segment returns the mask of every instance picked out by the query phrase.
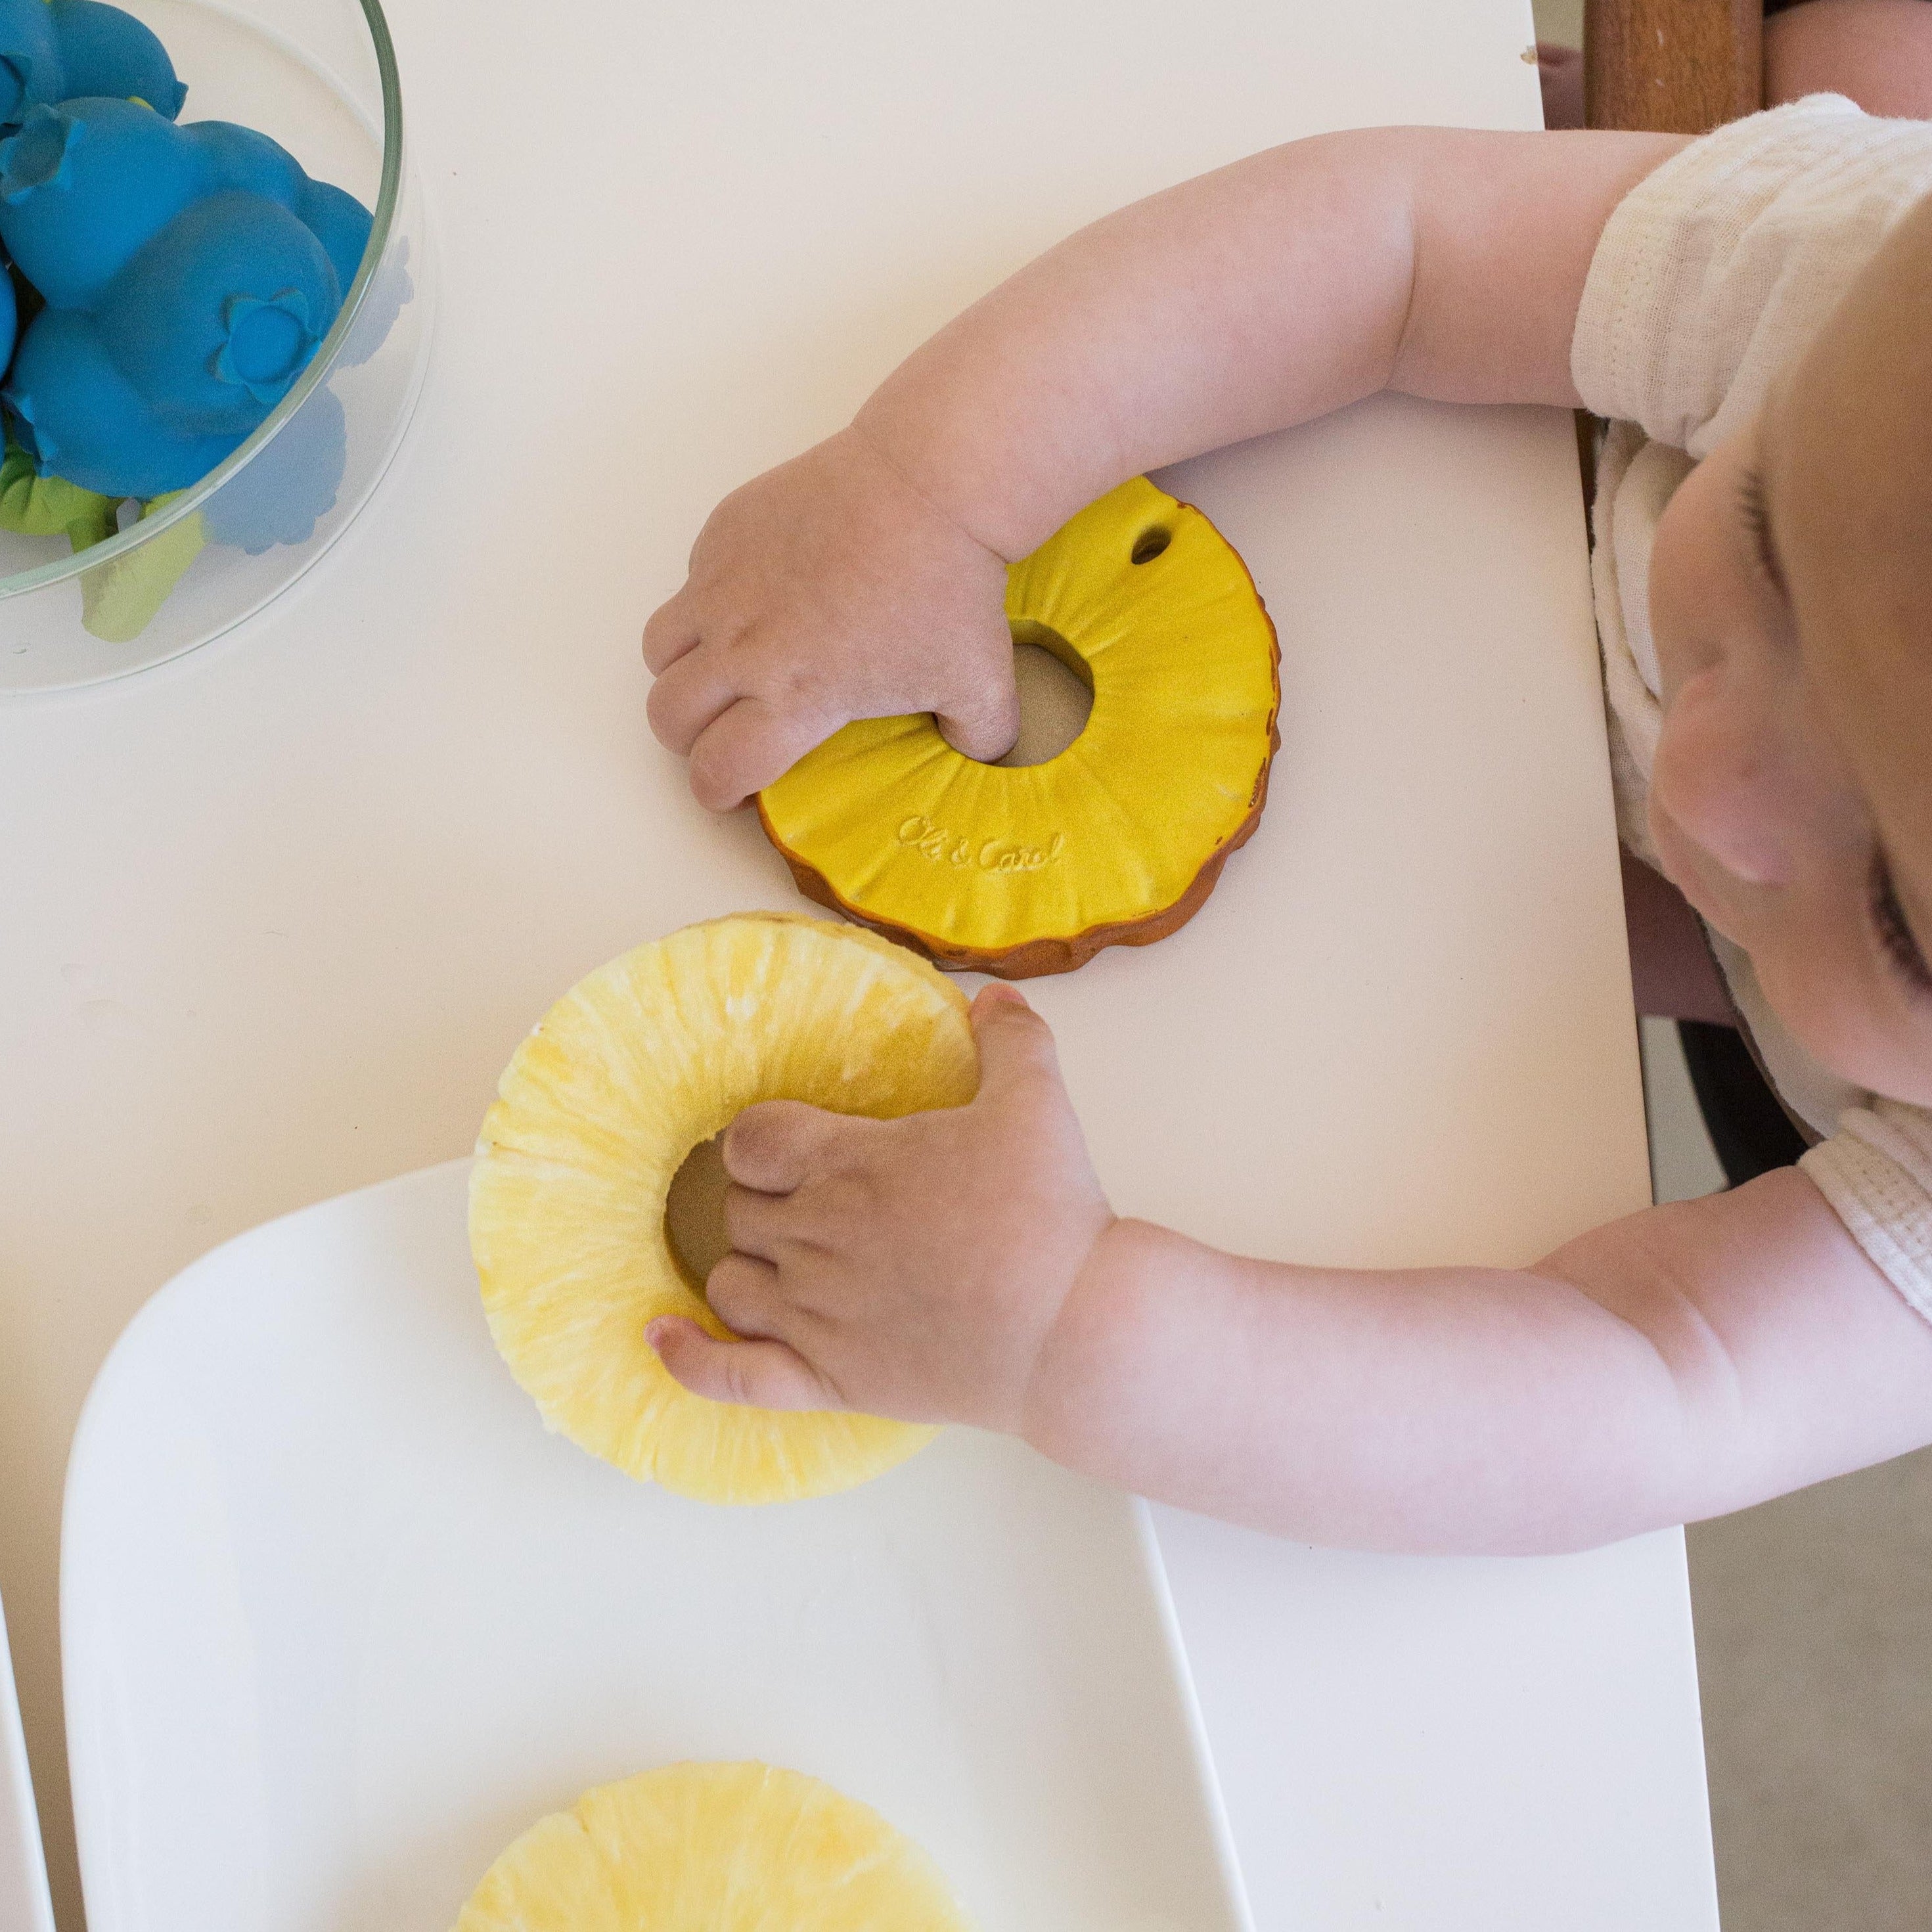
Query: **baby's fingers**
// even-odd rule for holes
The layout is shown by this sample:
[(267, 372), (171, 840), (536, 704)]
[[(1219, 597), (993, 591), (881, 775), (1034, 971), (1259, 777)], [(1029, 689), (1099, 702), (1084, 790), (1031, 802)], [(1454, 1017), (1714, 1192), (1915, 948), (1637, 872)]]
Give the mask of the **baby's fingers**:
[(692, 614), (687, 592), (681, 590), (658, 608), (646, 622), (642, 636), (644, 662), (654, 676), (658, 676), (698, 643), (700, 634)]
[(844, 1408), (836, 1390), (796, 1352), (783, 1343), (769, 1340), (721, 1341), (688, 1319), (668, 1316), (648, 1324), (645, 1336), (674, 1379), (692, 1393), (712, 1400), (774, 1410), (830, 1410)]
[(1009, 983), (995, 981), (982, 988), (972, 1004), (970, 1016), (980, 1057), (980, 1098), (988, 1105), (997, 1105), (1017, 1094), (1046, 1091), (1064, 1094), (1054, 1038), (1047, 1022), (1031, 1008), (1023, 994)]
[(725, 1132), (722, 1153), (726, 1173), (740, 1187), (770, 1196), (792, 1193), (813, 1172), (823, 1168), (836, 1145), (863, 1130), (866, 1124), (854, 1117), (830, 1112), (797, 1101), (776, 1100), (758, 1103), (742, 1111)]
[(800, 709), (780, 711), (761, 698), (742, 698), (703, 730), (690, 752), (689, 779), (692, 790), (701, 804), (714, 811), (728, 811), (778, 778), (846, 720)]
[(722, 1258), (712, 1270), (706, 1285), (705, 1297), (713, 1312), (737, 1336), (748, 1340), (785, 1340), (784, 1309), (778, 1292), (778, 1269), (764, 1258), (734, 1252)]
[(741, 697), (721, 662), (721, 653), (715, 650), (692, 650), (681, 656), (656, 678), (646, 699), (646, 715), (653, 733), (666, 748), (680, 756), (688, 755), (700, 735)]

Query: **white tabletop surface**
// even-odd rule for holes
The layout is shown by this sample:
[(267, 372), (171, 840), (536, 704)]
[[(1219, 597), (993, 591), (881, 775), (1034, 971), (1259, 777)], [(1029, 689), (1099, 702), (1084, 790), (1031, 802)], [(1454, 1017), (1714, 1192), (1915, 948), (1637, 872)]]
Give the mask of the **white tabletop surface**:
[[(94, 1368), (133, 1310), (193, 1256), (279, 1211), (467, 1150), (502, 1060), (548, 1000), (585, 970), (637, 940), (733, 907), (796, 902), (753, 823), (706, 818), (645, 730), (636, 633), (719, 494), (840, 422), (897, 357), (965, 301), (1070, 226), (1145, 190), (1294, 134), (1394, 120), (1532, 127), (1539, 113), (1525, 0), (1167, 6), (1148, 0), (832, 0), (480, 10), (458, 0), (394, 0), (406, 98), (446, 267), (440, 339), (414, 437), (369, 512), (295, 593), (233, 638), (120, 686), (0, 710), (0, 1558), (62, 1924), (76, 1929), (54, 1638), (60, 1478), (74, 1420)], [(1648, 1196), (1571, 432), (1558, 415), (1378, 404), (1180, 475), (1252, 562), (1283, 639), (1284, 743), (1267, 818), (1200, 917), (1172, 940), (1036, 985), (1115, 1204), (1250, 1252), (1345, 1262), (1521, 1262)], [(1682, 1539), (1671, 1534), (1558, 1562), (1426, 1562), (1312, 1552), (1164, 1512), (1160, 1527), (1260, 1926), (1709, 1929), (1715, 1922)]]

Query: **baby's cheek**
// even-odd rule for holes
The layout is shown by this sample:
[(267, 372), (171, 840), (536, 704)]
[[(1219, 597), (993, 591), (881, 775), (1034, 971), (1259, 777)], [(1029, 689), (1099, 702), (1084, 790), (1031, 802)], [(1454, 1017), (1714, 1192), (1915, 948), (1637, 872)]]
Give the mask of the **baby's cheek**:
[(1732, 700), (1718, 669), (1694, 676), (1681, 689), (1665, 716), (1652, 772), (1653, 802), (1689, 839), (1734, 878), (1756, 885), (1780, 883), (1787, 868), (1789, 843), (1785, 822), (1790, 800), (1780, 796), (1780, 778), (1767, 734)]

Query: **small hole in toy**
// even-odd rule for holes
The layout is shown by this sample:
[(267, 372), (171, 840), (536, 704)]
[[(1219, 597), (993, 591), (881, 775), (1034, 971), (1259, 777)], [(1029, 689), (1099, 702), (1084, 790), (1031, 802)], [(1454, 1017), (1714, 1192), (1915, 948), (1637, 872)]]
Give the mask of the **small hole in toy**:
[(1156, 525), (1144, 530), (1136, 541), (1130, 551), (1130, 562), (1136, 566), (1145, 564), (1162, 555), (1172, 542), (1172, 532), (1166, 527)]
[(724, 1228), (724, 1196), (728, 1183), (724, 1166), (722, 1133), (694, 1146), (674, 1175), (668, 1192), (664, 1218), (666, 1239), (674, 1258), (688, 1286), (701, 1296), (710, 1270), (731, 1249)]
[[(46, 106), (28, 118), (10, 139), (7, 161), (0, 172), (0, 187), (10, 199), (17, 200), (55, 180), (77, 123), (56, 109)], [(21, 70), (11, 58), (4, 63), (6, 74), (18, 83)], [(13, 89), (17, 97), (24, 94), (24, 88), (16, 86)]]
[(1013, 747), (996, 763), (1007, 769), (1043, 764), (1064, 752), (1084, 731), (1092, 709), (1093, 692), (1086, 668), (1057, 635), (1037, 635), (1045, 627), (1015, 627), (1014, 667), (1020, 710), (1020, 730)]
[(1083, 734), (1094, 704), (1091, 676), (1084, 662), (1065, 639), (1048, 626), (1030, 619), (1009, 619), (1014, 647), (1014, 670), (1020, 712), (1019, 734), (1012, 748), (993, 763), (1004, 769), (1043, 764), (1059, 755)]

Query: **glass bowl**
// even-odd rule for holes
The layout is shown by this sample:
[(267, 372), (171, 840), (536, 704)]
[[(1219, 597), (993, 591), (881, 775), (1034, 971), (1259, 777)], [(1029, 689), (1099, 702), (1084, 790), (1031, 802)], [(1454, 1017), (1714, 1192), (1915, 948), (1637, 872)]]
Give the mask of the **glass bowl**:
[(360, 268), (336, 321), (301, 376), (250, 439), (198, 484), (148, 508), (123, 506), (119, 533), (74, 554), (65, 536), (23, 536), (0, 530), (0, 694), (68, 688), (125, 675), (180, 655), (220, 634), (263, 607), (315, 562), (367, 502), (400, 445), (421, 388), (431, 338), (435, 292), (419, 190), (405, 160), (402, 102), (389, 31), (377, 0), (115, 0), (159, 34), (189, 93), (180, 119), (236, 121), (273, 136), (315, 178), (346, 189), (374, 212), (373, 232)]

